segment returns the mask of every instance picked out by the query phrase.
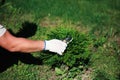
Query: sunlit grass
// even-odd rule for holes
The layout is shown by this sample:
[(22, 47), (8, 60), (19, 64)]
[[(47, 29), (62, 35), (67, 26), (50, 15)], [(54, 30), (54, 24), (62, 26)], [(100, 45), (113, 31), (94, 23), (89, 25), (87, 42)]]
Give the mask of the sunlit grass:
[[(116, 41), (119, 37), (120, 33), (120, 19), (119, 21), (120, 15), (120, 4), (119, 6), (120, 1), (118, 0), (99, 0), (101, 1), (95, 0), (23, 0), (25, 1), (17, 0), (6, 0), (6, 2), (4, 5), (0, 6), (0, 23), (1, 23), (6, 26), (6, 28), (10, 29), (15, 33), (20, 32), (18, 31), (22, 28), (22, 24), (26, 21), (31, 23), (35, 23), (37, 25), (37, 29), (36, 34), (29, 38), (35, 40), (45, 39), (49, 39), (47, 35), (52, 30), (60, 26), (75, 27), (74, 29), (76, 29), (80, 32), (86, 34), (91, 34), (91, 38), (94, 39), (93, 45), (91, 45), (91, 47), (93, 55), (91, 55), (91, 63), (87, 66), (93, 69), (92, 73), (93, 77), (96, 80), (102, 76), (100, 75), (105, 75), (101, 79), (117, 80), (120, 73), (120, 68), (119, 59), (120, 53), (119, 48), (117, 43), (116, 45)], [(50, 70), (50, 66), (46, 65), (41, 65), (25, 64), (19, 61), (18, 65), (14, 65), (12, 66), (2, 73), (0, 73), (0, 79), (3, 80), (8, 80), (6, 79), (13, 80), (42, 80), (55, 80), (59, 78), (61, 76), (56, 76), (54, 70)], [(42, 52), (37, 52), (32, 55), (39, 58), (40, 56), (39, 54)], [(80, 76), (81, 78), (81, 75), (76, 76)]]

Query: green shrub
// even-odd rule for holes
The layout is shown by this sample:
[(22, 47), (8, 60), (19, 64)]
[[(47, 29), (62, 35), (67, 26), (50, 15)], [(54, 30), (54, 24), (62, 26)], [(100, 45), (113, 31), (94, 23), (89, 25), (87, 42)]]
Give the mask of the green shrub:
[(64, 39), (68, 34), (71, 35), (73, 37), (73, 41), (69, 44), (68, 45), (66, 51), (62, 54), (64, 55), (60, 56), (57, 54), (51, 53), (53, 54), (48, 53), (48, 54), (43, 53), (42, 56), (42, 60), (43, 58), (44, 63), (46, 63), (55, 67), (56, 66), (61, 66), (59, 65), (64, 64), (70, 67), (76, 66), (76, 67), (80, 65), (84, 65), (88, 64), (90, 56), (90, 52), (89, 47), (91, 40), (90, 41), (89, 35), (79, 32), (78, 30), (72, 27), (68, 27), (60, 26), (61, 27), (53, 28), (51, 29), (49, 33), (47, 33), (48, 39), (52, 39), (54, 38), (63, 40), (61, 39)]

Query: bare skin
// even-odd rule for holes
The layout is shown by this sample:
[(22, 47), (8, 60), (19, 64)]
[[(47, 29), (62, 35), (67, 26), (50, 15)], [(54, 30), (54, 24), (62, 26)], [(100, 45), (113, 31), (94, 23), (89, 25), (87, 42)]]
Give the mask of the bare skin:
[(31, 40), (24, 38), (19, 38), (12, 35), (7, 31), (6, 31), (4, 35), (0, 37), (0, 46), (6, 49), (11, 52), (25, 52), (26, 53), (31, 52), (42, 51), (44, 48), (44, 41), (40, 40), (36, 41), (38, 40), (34, 41), (36, 40)]

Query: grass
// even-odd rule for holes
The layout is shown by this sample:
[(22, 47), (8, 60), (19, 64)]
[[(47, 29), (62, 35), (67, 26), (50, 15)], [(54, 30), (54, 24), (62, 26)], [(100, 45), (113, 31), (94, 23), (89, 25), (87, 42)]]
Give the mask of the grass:
[[(84, 78), (94, 80), (119, 80), (120, 78), (120, 48), (118, 42), (119, 44), (120, 38), (120, 24), (119, 26), (120, 20), (120, 4), (119, 6), (120, 1), (118, 0), (99, 0), (101, 1), (95, 0), (44, 0), (23, 0), (25, 1), (17, 0), (19, 1), (13, 0), (6, 0), (5, 4), (0, 6), (0, 22), (15, 33), (17, 33), (22, 29), (22, 25), (24, 22), (33, 23), (37, 25), (37, 29), (35, 35), (31, 37), (28, 38), (35, 40), (43, 39), (41, 40), (48, 39), (48, 38), (47, 34), (54, 30), (59, 26), (71, 26), (78, 30), (82, 33), (86, 34), (90, 34), (93, 41), (91, 46), (91, 50), (92, 54), (91, 57), (90, 62), (87, 67), (88, 69), (87, 71), (86, 68), (82, 68), (85, 69), (79, 73), (76, 71), (79, 70), (75, 68), (69, 72), (64, 73), (65, 77), (61, 75), (60, 76), (56, 75), (54, 70), (50, 66), (42, 64), (43, 65), (27, 64), (23, 61), (19, 60), (17, 64), (14, 64), (1, 73), (0, 74), (0, 79), (3, 80), (55, 80), (73, 80), (71, 73), (72, 75), (77, 74), (75, 78), (78, 80)], [(42, 52), (37, 52), (32, 54), (32, 56), (39, 58), (41, 53)], [(89, 77), (82, 77), (82, 75), (85, 75), (89, 70), (89, 68), (92, 68), (89, 75), (86, 75)]]

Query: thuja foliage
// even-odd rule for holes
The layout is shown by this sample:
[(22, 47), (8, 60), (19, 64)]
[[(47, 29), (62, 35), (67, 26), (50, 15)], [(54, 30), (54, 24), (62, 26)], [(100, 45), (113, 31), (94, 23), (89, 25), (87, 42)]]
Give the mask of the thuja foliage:
[(44, 54), (42, 56), (43, 62), (53, 66), (55, 67), (56, 66), (60, 66), (62, 64), (66, 65), (70, 67), (76, 66), (76, 67), (80, 65), (87, 65), (89, 61), (90, 55), (90, 46), (91, 40), (88, 34), (83, 34), (85, 33), (80, 32), (76, 29), (72, 27), (68, 27), (60, 26), (61, 27), (53, 28), (54, 29), (50, 30), (49, 34), (48, 32), (47, 35), (49, 39), (53, 39), (54, 38), (63, 40), (67, 35), (69, 35), (73, 37), (73, 38), (72, 42), (69, 43), (66, 50), (65, 51), (62, 56), (61, 56), (57, 54), (52, 53)]

